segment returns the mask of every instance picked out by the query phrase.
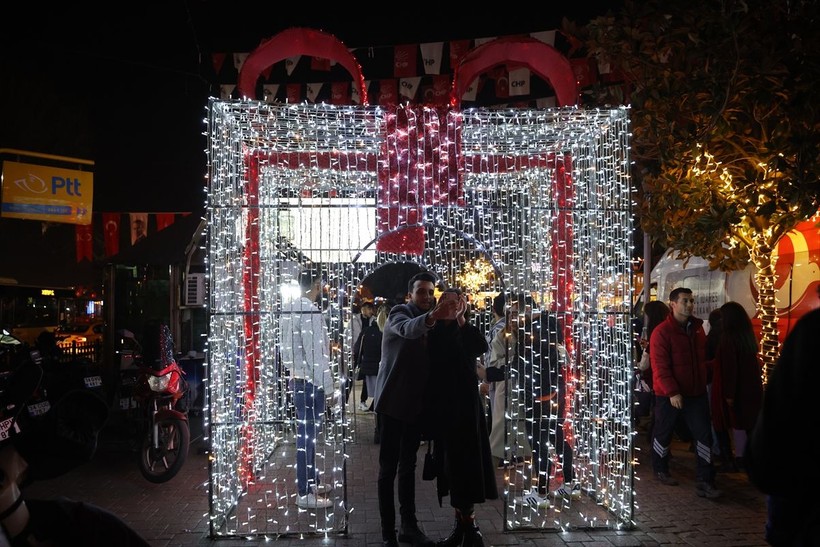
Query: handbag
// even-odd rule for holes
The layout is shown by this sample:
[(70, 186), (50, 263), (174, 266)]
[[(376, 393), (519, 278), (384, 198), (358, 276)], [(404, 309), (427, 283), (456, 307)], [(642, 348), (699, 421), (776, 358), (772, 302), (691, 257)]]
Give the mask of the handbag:
[(432, 452), (432, 441), (428, 441), (427, 449), (424, 460), (422, 475), (423, 480), (432, 480), (436, 478), (436, 474), (435, 461)]
[(643, 371), (641, 372), (648, 370), (650, 367), (650, 360), (648, 351), (644, 350), (640, 361), (638, 365), (638, 370)]

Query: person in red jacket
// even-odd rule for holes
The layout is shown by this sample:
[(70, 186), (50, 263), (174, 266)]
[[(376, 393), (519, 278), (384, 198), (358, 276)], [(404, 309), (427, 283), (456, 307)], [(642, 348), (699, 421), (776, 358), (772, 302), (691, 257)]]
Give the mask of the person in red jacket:
[(709, 401), (707, 390), (707, 367), (705, 357), (706, 338), (702, 319), (693, 316), (694, 296), (691, 289), (680, 287), (671, 291), (669, 298), (670, 316), (654, 330), (650, 340), (650, 355), (655, 395), (655, 419), (652, 444), (652, 465), (656, 478), (665, 485), (674, 486), (679, 483), (669, 474), (669, 458), (671, 441), (677, 418), (682, 415), (691, 432), (696, 448), (697, 465), (696, 476), (696, 492), (699, 497), (716, 498), (722, 494), (714, 485), (714, 470), (711, 460), (712, 434)]

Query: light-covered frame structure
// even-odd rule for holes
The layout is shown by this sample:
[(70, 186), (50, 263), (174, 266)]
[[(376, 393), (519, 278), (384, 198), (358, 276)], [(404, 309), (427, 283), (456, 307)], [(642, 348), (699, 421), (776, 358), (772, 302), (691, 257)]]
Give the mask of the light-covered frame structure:
[[(325, 311), (333, 342), (332, 358), (341, 381), (350, 355), (343, 338), (349, 300), (362, 280), (381, 264), (410, 261), (437, 272), (446, 283), (455, 286), (463, 265), (484, 259), (495, 270), (482, 291), (530, 294), (539, 308), (556, 316), (570, 360), (563, 367), (569, 384), (566, 429), (573, 446), (575, 476), (585, 495), (541, 511), (517, 501), (537, 479), (536, 466), (519, 467), (503, 474), (505, 529), (551, 530), (631, 527), (634, 502), (630, 380), (632, 371), (631, 286), (632, 223), (628, 149), (628, 108), (587, 111), (573, 107), (538, 110), (454, 110), (404, 106), (393, 107), (266, 104), (258, 101), (211, 101), (209, 108), (208, 262), (210, 279), (208, 373), (208, 416), (211, 445), (211, 530), (214, 537), (345, 533), (350, 512), (344, 488), (334, 489), (332, 509), (302, 511), (294, 506), (294, 419), (284, 370), (278, 359), (278, 324), (283, 294), (300, 268), (308, 266), (322, 270), (328, 289)], [(345, 485), (346, 445), (354, 439), (344, 407), (338, 406), (327, 417), (317, 452), (325, 481)], [(509, 358), (507, 450), (532, 461), (531, 443), (522, 424), (527, 414), (522, 393), (528, 386), (514, 355)], [(352, 236), (351, 222), (362, 222), (362, 210), (344, 214), (318, 214), (296, 232), (319, 231), (295, 244), (294, 219), (311, 209), (363, 209), (371, 218), (372, 240)], [(556, 454), (550, 484), (561, 484), (561, 463)], [(487, 310), (476, 300), (477, 321), (486, 320)]]

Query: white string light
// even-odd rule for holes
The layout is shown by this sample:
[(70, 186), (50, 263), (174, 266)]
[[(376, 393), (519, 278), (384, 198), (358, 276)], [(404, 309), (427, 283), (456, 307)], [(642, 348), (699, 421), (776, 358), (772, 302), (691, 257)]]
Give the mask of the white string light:
[[(330, 329), (336, 373), (345, 370), (351, 351), (343, 336), (352, 299), (365, 277), (383, 263), (414, 262), (436, 272), (449, 286), (470, 280), (476, 322), (488, 328), (490, 310), (485, 301), (500, 291), (532, 294), (538, 306), (559, 318), (569, 352), (572, 390), (568, 418), (572, 425), (575, 476), (587, 496), (538, 511), (514, 502), (537, 479), (535, 465), (518, 468), (504, 474), (505, 528), (514, 529), (620, 528), (631, 525), (634, 502), (630, 383), (632, 359), (630, 263), (632, 230), (627, 108), (588, 111), (578, 108), (440, 111), (431, 108), (269, 104), (253, 101), (211, 101), (209, 107), (208, 264), (210, 276), (208, 410), (212, 447), (210, 519), (215, 536), (270, 536), (332, 533), (345, 530), (351, 509), (344, 495), (346, 444), (356, 438), (355, 424), (338, 404), (328, 417), (316, 451), (323, 482), (338, 485), (330, 495), (333, 508), (305, 511), (296, 507), (294, 418), (284, 370), (277, 359), (281, 298), (302, 266), (319, 268), (327, 280), (325, 310)], [(506, 441), (511, 453), (531, 460), (523, 424), (510, 422)], [(522, 409), (526, 377), (509, 390), (509, 407)], [(358, 209), (352, 213), (331, 213), (333, 208)], [(560, 472), (549, 483), (560, 485)], [(475, 277), (486, 271), (486, 283)], [(300, 234), (293, 235), (297, 217)], [(513, 362), (512, 375), (521, 374)]]

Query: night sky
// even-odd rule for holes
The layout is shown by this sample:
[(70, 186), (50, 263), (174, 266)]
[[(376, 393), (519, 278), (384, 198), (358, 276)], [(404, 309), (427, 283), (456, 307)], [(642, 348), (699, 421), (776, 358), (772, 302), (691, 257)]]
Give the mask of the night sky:
[(94, 211), (189, 211), (203, 208), (206, 167), (204, 125), (208, 97), (220, 93), (210, 57), (213, 52), (250, 52), (264, 40), (289, 27), (310, 27), (332, 33), (348, 47), (373, 47), (373, 58), (363, 50), (354, 51), (368, 79), (389, 78), (373, 60), (390, 45), (475, 38), (558, 29), (564, 16), (580, 23), (618, 2), (539, 3), (537, 9), (520, 4), (508, 13), (468, 4), (457, 10), (440, 10), (443, 3), (419, 4), (355, 4), (329, 12), (302, 3), (300, 12), (276, 2), (258, 3), (264, 7), (241, 10), (235, 7), (257, 3), (169, 0), (165, 2), (110, 4), (105, 7), (49, 7), (33, 2), (15, 8), (16, 16), (4, 20), (0, 61), (0, 148), (12, 148), (93, 160), (95, 164)]

